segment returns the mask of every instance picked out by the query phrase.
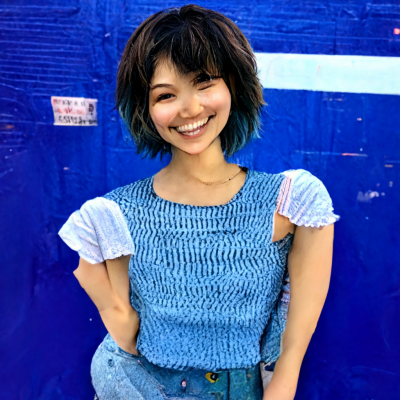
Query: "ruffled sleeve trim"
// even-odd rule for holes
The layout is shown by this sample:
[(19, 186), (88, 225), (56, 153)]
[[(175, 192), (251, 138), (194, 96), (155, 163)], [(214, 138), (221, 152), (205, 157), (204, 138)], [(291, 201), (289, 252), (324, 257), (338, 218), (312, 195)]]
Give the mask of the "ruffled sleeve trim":
[(62, 227), (58, 233), (64, 242), (72, 249), (78, 252), (81, 257), (93, 264), (102, 262), (108, 259), (113, 259), (125, 255), (134, 254), (134, 245), (125, 219), (119, 207), (115, 202), (101, 197), (99, 197), (88, 201), (78, 210), (73, 213)]
[(283, 173), (285, 176), (281, 186), (277, 201), (277, 212), (286, 217), (293, 223), (298, 226), (317, 227), (325, 226), (336, 222), (340, 217), (333, 213), (332, 201), (327, 190), (322, 182), (317, 178), (307, 171), (300, 169), (296, 170), (290, 170)]

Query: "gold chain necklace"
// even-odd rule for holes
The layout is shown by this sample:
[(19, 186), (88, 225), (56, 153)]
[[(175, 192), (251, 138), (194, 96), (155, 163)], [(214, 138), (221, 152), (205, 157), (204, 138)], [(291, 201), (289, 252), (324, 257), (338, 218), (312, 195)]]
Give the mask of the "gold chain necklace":
[(211, 182), (205, 182), (198, 179), (198, 181), (206, 185), (211, 186), (216, 185), (220, 185), (225, 183), (231, 180), (239, 174), (242, 170), (242, 169), (239, 165), (239, 171), (231, 177), (226, 180), (221, 182), (217, 182), (213, 181)]

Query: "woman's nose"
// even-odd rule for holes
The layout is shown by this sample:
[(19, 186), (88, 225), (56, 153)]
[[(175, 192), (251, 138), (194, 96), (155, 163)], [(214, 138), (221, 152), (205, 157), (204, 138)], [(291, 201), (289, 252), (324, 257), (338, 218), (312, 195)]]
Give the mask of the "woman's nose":
[(202, 112), (204, 107), (201, 104), (196, 96), (188, 96), (183, 99), (182, 100), (180, 114), (182, 118), (192, 118), (198, 116)]

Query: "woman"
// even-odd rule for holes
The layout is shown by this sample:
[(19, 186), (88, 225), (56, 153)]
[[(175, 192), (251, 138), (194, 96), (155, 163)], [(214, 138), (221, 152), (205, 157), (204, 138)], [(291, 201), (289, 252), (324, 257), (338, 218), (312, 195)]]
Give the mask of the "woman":
[[(242, 32), (223, 14), (192, 5), (163, 11), (151, 16), (137, 28), (127, 44), (119, 66), (116, 98), (119, 111), (135, 141), (138, 153), (150, 156), (172, 154), (171, 162), (155, 175), (120, 188), (85, 203), (79, 211), (74, 212), (60, 231), (60, 235), (69, 246), (80, 253), (79, 267), (73, 272), (95, 304), (109, 333), (96, 351), (91, 368), (92, 380), (99, 399), (237, 399), (292, 400), (295, 394), (301, 363), (323, 306), (329, 285), (332, 254), (334, 214), (330, 197), (321, 181), (305, 170), (293, 170), (278, 174), (266, 174), (228, 163), (224, 157), (234, 153), (258, 136), (260, 110), (263, 104), (262, 89), (258, 79), (254, 54)], [(271, 381), (264, 377), (264, 389), (261, 374), (274, 369)], [(291, 282), (290, 312), (288, 312), (288, 277)]]

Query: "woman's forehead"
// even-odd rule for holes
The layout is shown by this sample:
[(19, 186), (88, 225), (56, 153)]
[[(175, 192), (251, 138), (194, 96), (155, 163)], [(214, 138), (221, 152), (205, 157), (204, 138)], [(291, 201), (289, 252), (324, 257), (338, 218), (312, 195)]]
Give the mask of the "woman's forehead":
[(169, 60), (158, 63), (153, 74), (151, 81), (151, 86), (161, 83), (187, 82), (192, 81), (199, 72), (190, 72), (185, 74), (178, 71), (178, 69), (173, 63)]
[[(181, 57), (171, 57), (168, 53), (156, 58), (154, 65), (155, 65), (153, 74), (151, 78), (151, 85), (154, 84), (155, 79), (164, 78), (168, 77), (180, 81), (185, 80), (192, 81), (197, 76), (203, 72), (212, 76), (216, 76), (221, 75), (218, 67), (209, 61), (198, 65), (192, 59), (192, 62), (184, 62)], [(190, 65), (194, 68), (191, 71)]]

